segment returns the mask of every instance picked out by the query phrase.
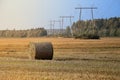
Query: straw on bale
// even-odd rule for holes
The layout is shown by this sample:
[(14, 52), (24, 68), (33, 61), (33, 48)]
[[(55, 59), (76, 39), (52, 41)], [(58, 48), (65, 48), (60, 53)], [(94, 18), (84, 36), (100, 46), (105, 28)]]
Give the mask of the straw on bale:
[(33, 59), (41, 59), (52, 60), (53, 56), (53, 48), (52, 43), (48, 42), (44, 42), (40, 43), (30, 43), (30, 58)]

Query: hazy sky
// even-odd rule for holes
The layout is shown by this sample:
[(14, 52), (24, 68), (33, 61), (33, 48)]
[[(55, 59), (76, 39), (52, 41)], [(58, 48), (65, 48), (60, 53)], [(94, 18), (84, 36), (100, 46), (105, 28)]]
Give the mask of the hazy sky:
[[(42, 27), (49, 28), (49, 21), (52, 20), (58, 20), (60, 19), (59, 16), (67, 16), (72, 15), (76, 17), (72, 20), (74, 21), (76, 21), (78, 20), (79, 12), (78, 10), (75, 10), (75, 7), (80, 7), (93, 6), (98, 7), (98, 9), (94, 11), (94, 17), (97, 18), (103, 18), (116, 17), (114, 16), (120, 17), (120, 0), (0, 0), (0, 28), (1, 30), (6, 29), (28, 29), (38, 27)], [(90, 10), (84, 10), (82, 14), (82, 19), (91, 19), (91, 17)], [(64, 25), (66, 26), (69, 25), (69, 20), (66, 19), (65, 22), (68, 23)]]

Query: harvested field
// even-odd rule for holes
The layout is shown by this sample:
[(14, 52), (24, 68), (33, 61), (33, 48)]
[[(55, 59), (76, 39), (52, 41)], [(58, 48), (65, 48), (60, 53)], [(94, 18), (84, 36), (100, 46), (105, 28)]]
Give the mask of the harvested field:
[[(119, 80), (120, 78), (120, 38), (103, 38), (99, 40), (86, 40), (82, 39), (64, 38), (0, 38), (0, 80)], [(41, 60), (30, 60), (28, 55), (29, 53), (29, 49), (30, 45), (28, 44), (31, 42), (52, 42), (54, 49), (54, 56), (52, 61), (46, 60), (47, 61)]]

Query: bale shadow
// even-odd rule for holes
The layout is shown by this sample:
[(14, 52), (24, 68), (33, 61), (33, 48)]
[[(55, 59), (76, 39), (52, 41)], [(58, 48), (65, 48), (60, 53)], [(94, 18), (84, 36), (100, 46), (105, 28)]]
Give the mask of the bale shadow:
[(92, 59), (84, 58), (80, 60), (87, 61), (100, 61), (104, 62), (102, 61), (107, 62), (120, 62), (120, 60), (116, 60), (112, 59), (114, 60), (110, 59)]
[(52, 60), (59, 61), (100, 61), (104, 62), (102, 61), (107, 62), (120, 62), (120, 60), (116, 60), (112, 59), (114, 60), (108, 59), (96, 59), (84, 58), (57, 58)]
[(79, 58), (57, 58), (53, 60), (57, 61), (77, 61), (82, 59)]

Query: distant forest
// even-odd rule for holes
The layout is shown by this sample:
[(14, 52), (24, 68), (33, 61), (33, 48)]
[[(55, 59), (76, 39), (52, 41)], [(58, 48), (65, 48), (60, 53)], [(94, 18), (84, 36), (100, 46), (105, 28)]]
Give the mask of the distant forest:
[(43, 28), (39, 28), (24, 30), (0, 30), (0, 37), (22, 37), (20, 38), (29, 37), (40, 37), (49, 35), (54, 36), (72, 37), (80, 37), (81, 39), (81, 35), (83, 37), (91, 37), (91, 36), (95, 37), (99, 35), (101, 37), (120, 37), (120, 17), (112, 17), (114, 18), (105, 19), (101, 19), (87, 20), (83, 20), (75, 22), (73, 24), (70, 29), (69, 25), (66, 29), (64, 29), (62, 34), (59, 33), (60, 30), (58, 29), (54, 29), (54, 34), (52, 34), (51, 30), (47, 30)]
[(89, 20), (83, 21), (84, 20), (80, 21), (74, 22), (71, 28), (72, 28), (73, 34), (74, 36), (78, 36), (90, 34), (94, 33), (92, 34), (97, 34), (102, 37), (120, 37), (120, 17), (112, 17), (114, 18), (104, 19), (94, 19), (93, 21)]
[(0, 30), (0, 37), (18, 37), (22, 38), (27, 37), (37, 37), (46, 36), (47, 35), (47, 31), (43, 28), (38, 28), (34, 29), (22, 30)]

